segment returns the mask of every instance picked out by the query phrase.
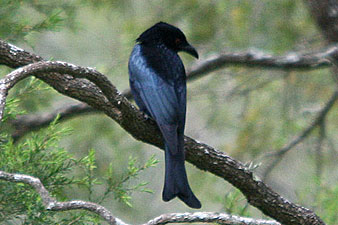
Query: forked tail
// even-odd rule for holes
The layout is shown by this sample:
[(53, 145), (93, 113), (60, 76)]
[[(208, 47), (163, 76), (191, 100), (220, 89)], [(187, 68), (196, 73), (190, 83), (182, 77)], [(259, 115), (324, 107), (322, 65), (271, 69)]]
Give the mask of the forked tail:
[(165, 150), (165, 180), (163, 192), (162, 197), (164, 201), (169, 201), (177, 196), (179, 198), (187, 205), (192, 208), (201, 208), (201, 204), (190, 188), (188, 181), (184, 163), (184, 151), (178, 151), (176, 155), (171, 154), (166, 143)]

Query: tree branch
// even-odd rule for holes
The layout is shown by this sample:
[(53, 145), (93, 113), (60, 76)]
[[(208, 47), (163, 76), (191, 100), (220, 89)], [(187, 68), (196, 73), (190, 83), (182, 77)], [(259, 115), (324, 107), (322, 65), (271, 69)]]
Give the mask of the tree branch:
[[(58, 202), (55, 198), (51, 197), (48, 191), (38, 178), (26, 175), (20, 174), (8, 173), (0, 170), (0, 180), (4, 180), (17, 183), (24, 183), (32, 186), (41, 197), (43, 203), (47, 210), (56, 211), (65, 211), (79, 209), (90, 211), (98, 215), (110, 224), (115, 225), (128, 225), (121, 220), (113, 216), (111, 212), (104, 207), (95, 203), (86, 201), (76, 200), (64, 202)], [(250, 218), (236, 216), (222, 213), (208, 212), (199, 212), (197, 213), (179, 213), (165, 214), (148, 221), (145, 225), (152, 225), (172, 223), (190, 223), (197, 222), (214, 223), (230, 225), (238, 224), (247, 225), (281, 225), (278, 222), (270, 220), (257, 220)]]
[[(319, 182), (319, 186), (321, 186), (322, 181), (323, 167), (325, 164), (323, 158), (323, 144), (326, 137), (326, 123), (324, 119), (318, 126), (319, 126), (319, 133), (316, 148), (316, 157), (315, 155), (316, 163), (316, 177), (317, 177)], [(318, 191), (317, 193), (319, 193)]]
[(328, 101), (320, 111), (313, 121), (307, 128), (303, 130), (301, 134), (297, 136), (291, 141), (280, 149), (274, 152), (266, 154), (264, 157), (276, 157), (269, 165), (265, 170), (263, 174), (263, 180), (266, 180), (276, 166), (281, 162), (283, 158), (286, 154), (288, 152), (294, 147), (300, 143), (310, 135), (315, 128), (321, 125), (325, 119), (328, 113), (333, 107), (338, 99), (338, 90), (337, 88)]
[(275, 152), (268, 154), (271, 156), (279, 156), (283, 155), (289, 151), (291, 149), (298, 144), (312, 132), (317, 126), (321, 124), (326, 117), (328, 113), (333, 107), (338, 99), (338, 89), (334, 91), (334, 92), (328, 101), (324, 106), (319, 112), (312, 123), (298, 136), (285, 146), (279, 150)]
[(27, 133), (31, 131), (35, 131), (48, 126), (52, 121), (54, 121), (57, 116), (59, 116), (59, 122), (60, 120), (64, 121), (73, 118), (73, 117), (96, 112), (101, 112), (96, 110), (84, 103), (76, 103), (78, 104), (67, 105), (54, 111), (45, 113), (41, 113), (32, 115), (18, 115), (16, 119), (9, 121), (14, 126), (15, 130), (12, 134), (13, 141), (15, 142)]
[(220, 54), (214, 58), (208, 59), (194, 67), (187, 73), (189, 79), (195, 79), (206, 74), (219, 69), (229, 66), (257, 67), (261, 69), (269, 69), (292, 70), (311, 70), (331, 66), (332, 64), (328, 59), (334, 55), (338, 54), (338, 45), (333, 45), (328, 47), (323, 51), (318, 52), (314, 53), (303, 53), (291, 52), (283, 56), (274, 56), (265, 52), (257, 50), (251, 50), (242, 52), (234, 53), (226, 53)]
[(258, 220), (250, 218), (236, 216), (222, 213), (208, 212), (198, 212), (194, 213), (177, 213), (165, 214), (155, 218), (142, 225), (154, 225), (172, 223), (194, 223), (198, 222), (209, 223), (215, 223), (227, 225), (239, 224), (248, 225), (281, 225), (278, 222), (269, 220)]
[[(319, 52), (310, 54), (298, 53), (289, 53), (284, 56), (274, 56), (260, 51), (254, 50), (237, 53), (225, 53), (204, 61), (200, 63), (187, 72), (187, 80), (192, 81), (224, 67), (234, 65), (275, 69), (308, 69), (308, 70), (331, 66), (329, 58), (338, 53), (338, 45), (329, 46), (326, 50)], [(16, 129), (12, 135), (14, 141), (16, 141), (26, 134), (27, 132), (37, 130), (47, 126), (54, 120), (56, 116), (60, 113), (60, 120), (66, 120), (72, 118), (77, 115), (96, 113), (101, 112), (83, 103), (79, 103), (77, 104), (69, 105), (55, 111), (51, 112), (34, 115), (20, 116), (15, 120), (10, 121)], [(29, 53), (8, 44), (14, 55), (7, 55), (8, 45), (6, 48), (6, 43), (0, 40), (0, 63), (12, 67), (16, 67), (21, 66), (42, 60), (42, 58)], [(127, 99), (131, 100), (133, 97), (129, 88), (122, 93)], [(18, 64), (16, 58), (12, 58), (15, 56), (19, 59), (26, 59), (19, 62)], [(14, 63), (8, 59), (14, 59)]]
[[(103, 112), (114, 120), (124, 129), (136, 139), (156, 146), (163, 149), (163, 142), (161, 134), (153, 120), (145, 118), (143, 114), (139, 111), (125, 98), (120, 94), (104, 75), (91, 68), (85, 68), (61, 62), (39, 62), (21, 68), (9, 74), (8, 77), (17, 76), (22, 78), (33, 74), (63, 94), (82, 101)], [(325, 224), (315, 213), (310, 210), (293, 203), (287, 200), (275, 192), (261, 181), (254, 177), (251, 171), (246, 168), (243, 164), (231, 158), (225, 154), (205, 144), (199, 142), (189, 137), (185, 137), (186, 160), (193, 164), (200, 169), (208, 171), (226, 180), (239, 189), (246, 197), (249, 203), (259, 209), (264, 213), (269, 216), (284, 224)], [(15, 79), (10, 79), (6, 77), (0, 82), (4, 82), (1, 88), (11, 87), (19, 78)]]
[(60, 202), (56, 201), (53, 197), (51, 197), (47, 189), (46, 189), (38, 178), (26, 175), (9, 173), (0, 170), (0, 179), (12, 182), (20, 183), (24, 183), (29, 185), (33, 187), (38, 193), (41, 197), (43, 203), (47, 210), (56, 211), (62, 211), (78, 209), (82, 209), (90, 211), (99, 215), (110, 224), (115, 225), (122, 225), (125, 223), (120, 223), (120, 220), (116, 218), (105, 208), (95, 203), (82, 201), (78, 200), (65, 202)]

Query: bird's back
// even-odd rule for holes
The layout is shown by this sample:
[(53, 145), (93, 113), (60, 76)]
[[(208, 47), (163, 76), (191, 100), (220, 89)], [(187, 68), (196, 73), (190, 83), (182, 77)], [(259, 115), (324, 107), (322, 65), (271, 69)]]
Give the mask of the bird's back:
[[(130, 84), (133, 93), (136, 97), (135, 100), (141, 110), (145, 111), (151, 115), (156, 121), (166, 123), (178, 122), (184, 129), (186, 106), (186, 78), (184, 66), (178, 55), (174, 52), (161, 45), (155, 46), (145, 46), (137, 43), (132, 51), (129, 62)], [(144, 97), (142, 98), (141, 90), (149, 91), (154, 95), (151, 103), (155, 104), (157, 99), (165, 105), (167, 110), (163, 115), (167, 114), (170, 118), (165, 118), (155, 111), (160, 109), (158, 107), (152, 111), (145, 101)]]

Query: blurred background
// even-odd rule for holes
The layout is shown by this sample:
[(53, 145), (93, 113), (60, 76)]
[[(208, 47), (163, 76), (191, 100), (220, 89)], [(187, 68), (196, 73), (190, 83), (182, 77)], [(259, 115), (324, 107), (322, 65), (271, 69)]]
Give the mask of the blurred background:
[[(24, 1), (0, 1), (0, 38), (50, 60), (57, 60), (95, 68), (107, 76), (120, 91), (129, 88), (127, 65), (129, 55), (139, 34), (157, 22), (164, 21), (179, 27), (186, 35), (188, 40), (198, 51), (201, 58), (197, 61), (188, 55), (180, 54), (187, 70), (221, 53), (240, 52), (250, 50), (259, 50), (268, 54), (281, 55), (291, 52), (303, 53), (323, 50), (326, 45), (307, 8), (301, 0), (214, 1), (194, 0), (177, 1), (141, 0), (111, 0), (91, 1), (87, 0), (59, 1), (28, 0)], [(338, 106), (334, 105), (326, 117), (323, 129), (316, 128), (310, 135), (284, 155), (279, 163), (268, 169), (270, 173), (266, 175), (267, 167), (277, 158), (266, 154), (278, 151), (307, 128), (334, 92), (336, 86), (329, 68), (310, 70), (276, 70), (238, 66), (228, 66), (188, 83), (188, 105), (186, 135), (212, 146), (252, 167), (256, 176), (262, 179), (277, 192), (291, 201), (312, 209), (326, 221), (335, 221), (338, 208), (338, 137)], [(71, 132), (60, 140), (60, 145), (75, 158), (85, 157), (91, 149), (95, 149), (97, 167), (94, 172), (98, 179), (112, 166), (113, 175), (121, 178), (127, 169), (130, 157), (136, 158), (138, 164), (143, 164), (153, 155), (160, 161), (157, 165), (141, 172), (137, 178), (130, 181), (131, 185), (145, 181), (153, 193), (134, 191), (128, 204), (113, 197), (102, 202), (116, 216), (129, 223), (141, 223), (164, 213), (194, 211), (176, 199), (166, 204), (161, 199), (164, 171), (164, 156), (162, 151), (134, 139), (111, 119), (100, 113), (89, 113), (61, 123), (62, 127), (71, 128)], [(261, 212), (246, 203), (244, 195), (223, 180), (186, 163), (191, 187), (202, 203), (202, 211), (216, 211), (260, 218), (265, 218)], [(27, 114), (50, 112), (76, 101), (60, 94), (43, 84), (38, 84), (40, 89), (20, 96), (19, 109)], [(86, 189), (73, 187), (65, 190), (67, 199), (79, 199), (88, 200), (88, 193)], [(14, 95), (32, 80), (25, 80), (10, 93)], [(1, 78), (9, 72), (8, 68), (0, 67)], [(93, 189), (97, 193), (103, 192), (102, 186)], [(30, 136), (26, 135), (19, 143)]]

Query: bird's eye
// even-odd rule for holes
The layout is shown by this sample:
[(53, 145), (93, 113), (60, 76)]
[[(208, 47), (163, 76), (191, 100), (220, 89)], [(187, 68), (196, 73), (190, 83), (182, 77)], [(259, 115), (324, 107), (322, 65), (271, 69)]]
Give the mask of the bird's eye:
[(178, 38), (176, 38), (175, 43), (177, 45), (179, 45), (181, 42), (182, 41)]

